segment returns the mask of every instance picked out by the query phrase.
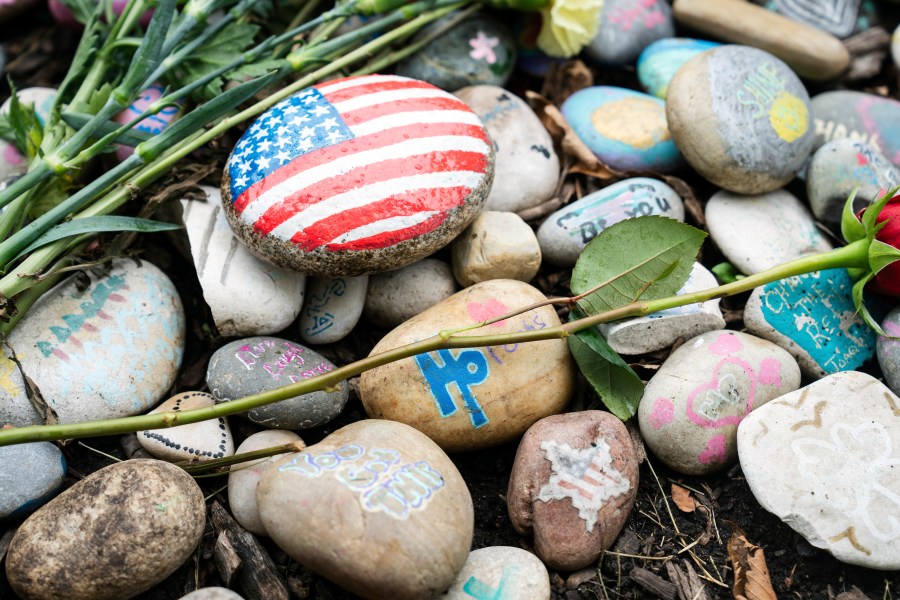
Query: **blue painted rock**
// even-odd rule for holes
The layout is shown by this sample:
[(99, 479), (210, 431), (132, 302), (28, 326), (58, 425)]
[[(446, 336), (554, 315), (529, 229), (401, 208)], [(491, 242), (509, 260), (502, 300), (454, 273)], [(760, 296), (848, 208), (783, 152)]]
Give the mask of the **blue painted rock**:
[(866, 143), (874, 149), (880, 152), (896, 165), (900, 167), (900, 101), (872, 94), (854, 91), (843, 90), (822, 93), (814, 97), (811, 103), (815, 129), (814, 149), (831, 140), (848, 138)]
[(841, 38), (851, 35), (856, 27), (860, 9), (860, 0), (830, 0), (826, 2), (809, 3), (803, 0), (753, 0), (756, 4), (761, 4), (778, 13), (793, 20), (822, 30)]
[(674, 24), (669, 3), (664, 0), (606, 0), (602, 6), (598, 33), (585, 50), (586, 55), (593, 60), (602, 64), (613, 66), (624, 66), (633, 64), (645, 47), (654, 41), (674, 36)]
[(32, 512), (52, 498), (62, 485), (66, 472), (66, 462), (62, 453), (56, 445), (48, 442), (38, 442), (0, 447), (0, 521), (7, 518), (23, 516)]
[[(279, 338), (258, 336), (234, 341), (218, 349), (210, 359), (206, 379), (209, 387), (217, 402), (225, 402), (316, 377), (333, 371), (335, 367), (331, 362), (304, 346)], [(270, 428), (285, 429), (303, 429), (322, 425), (330, 421), (342, 411), (348, 399), (349, 389), (346, 381), (340, 383), (336, 391), (321, 391), (313, 392), (249, 410), (245, 415), (253, 422)]]
[(537, 235), (544, 260), (562, 266), (573, 266), (586, 245), (603, 230), (613, 224), (628, 218), (650, 215), (661, 215), (680, 221), (684, 221), (684, 205), (682, 200), (672, 188), (658, 180), (646, 178), (633, 178), (616, 183), (591, 194), (550, 215), (539, 228)]
[(667, 123), (665, 105), (660, 99), (627, 89), (605, 86), (599, 86), (580, 90), (568, 98), (561, 107), (562, 113), (580, 139), (604, 162), (614, 169), (671, 172), (682, 166), (683, 160), (671, 136)]
[(369, 277), (364, 275), (356, 277), (314, 278), (310, 282), (300, 320), (300, 336), (306, 342), (312, 344), (324, 344), (336, 342), (347, 336), (356, 325), (362, 313), (365, 301)]
[(331, 81), (309, 88), (269, 108), (243, 135), (228, 160), (222, 184), (222, 196), (227, 218), (239, 239), (261, 258), (286, 268), (318, 276), (351, 276), (400, 267), (424, 257), (450, 242), (480, 211), (490, 189), (493, 175), (493, 150), (479, 118), (460, 100), (427, 83), (397, 76), (373, 75)]
[(745, 306), (744, 321), (748, 330), (783, 347), (796, 358), (804, 374), (809, 377), (820, 378), (832, 373), (857, 369), (875, 354), (876, 336), (857, 313), (853, 303), (851, 293), (853, 282), (845, 269), (832, 269), (815, 273), (802, 275), (767, 284), (754, 290)]
[(448, 590), (438, 598), (442, 600), (465, 600), (495, 598), (514, 598), (518, 600), (546, 600), (551, 597), (549, 574), (540, 559), (530, 552), (516, 547), (502, 546), (492, 546), (478, 549), (470, 553), (462, 569)]
[(512, 279), (528, 282), (537, 274), (541, 264), (541, 250), (533, 229), (517, 215), (510, 212), (484, 211), (473, 222), (454, 242), (451, 248), (452, 266), (456, 280), (464, 287), (492, 279)]
[(292, 558), (364, 598), (410, 600), (433, 598), (449, 587), (465, 563), (472, 543), (474, 516), (472, 500), (465, 483), (451, 460), (430, 439), (405, 424), (380, 420), (363, 420), (339, 429), (319, 443), (279, 461), (266, 470), (258, 486), (257, 496), (261, 520), (274, 542)]
[(758, 194), (777, 189), (792, 179), (812, 150), (813, 134), (811, 126), (809, 97), (800, 80), (788, 66), (768, 53), (744, 46), (721, 46), (690, 59), (678, 72), (669, 85), (666, 107), (669, 129), (679, 149), (687, 160), (702, 176), (722, 188), (742, 194)]
[[(389, 364), (363, 373), (360, 380), (360, 396), (369, 417), (399, 421), (414, 426), (448, 451), (473, 450), (497, 445), (515, 439), (540, 418), (561, 412), (570, 399), (574, 384), (574, 365), (564, 340), (547, 340), (536, 342), (465, 349), (439, 350)], [(374, 354), (427, 338), (445, 329), (479, 323), (546, 299), (543, 294), (526, 283), (510, 280), (492, 280), (469, 287), (418, 315), (387, 334), (372, 350)], [(461, 335), (497, 334), (537, 330), (558, 325), (560, 320), (551, 306), (542, 307), (468, 332)]]
[(683, 64), (698, 54), (721, 45), (714, 42), (684, 38), (665, 38), (652, 43), (646, 47), (638, 58), (637, 67), (637, 74), (642, 87), (647, 93), (662, 99), (666, 98), (669, 84), (674, 75)]
[[(224, 416), (220, 418), (155, 430), (139, 431), (136, 438), (146, 451), (155, 457), (172, 462), (184, 461), (201, 462), (224, 458), (234, 454), (234, 444), (230, 428)], [(178, 412), (212, 407), (216, 404), (213, 396), (203, 392), (185, 392), (175, 396), (164, 402), (148, 414), (158, 414), (164, 412)]]
[(381, 328), (390, 329), (414, 317), (429, 308), (453, 295), (459, 289), (450, 265), (437, 259), (428, 258), (396, 270), (378, 274), (371, 277), (364, 305), (364, 313), (368, 319)]
[[(115, 116), (114, 121), (122, 125), (128, 124), (141, 115), (155, 102), (162, 98), (166, 90), (161, 84), (154, 84), (142, 92), (129, 107)], [(131, 129), (151, 135), (158, 135), (175, 120), (180, 110), (178, 106), (168, 106), (157, 113), (141, 120)], [(133, 148), (126, 146), (120, 146), (115, 153), (120, 161), (124, 160), (133, 153)]]
[(876, 348), (879, 363), (886, 383), (896, 395), (900, 391), (900, 338), (900, 323), (900, 306), (890, 311), (881, 323), (882, 328), (889, 337), (878, 336)]

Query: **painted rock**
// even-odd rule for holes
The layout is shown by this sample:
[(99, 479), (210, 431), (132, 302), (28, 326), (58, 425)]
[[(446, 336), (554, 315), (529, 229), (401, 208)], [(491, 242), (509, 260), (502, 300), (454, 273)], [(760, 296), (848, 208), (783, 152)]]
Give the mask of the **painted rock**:
[(304, 275), (268, 264), (254, 256), (234, 235), (221, 207), (221, 196), (218, 189), (202, 186), (203, 191), (207, 194), (207, 201), (181, 200), (182, 220), (187, 232), (194, 264), (203, 292), (204, 299), (209, 307), (219, 333), (227, 337), (270, 334), (280, 331), (292, 323), (302, 308), (306, 281)]
[(455, 92), (481, 119), (493, 143), (495, 154), (495, 178), (485, 205), (487, 210), (516, 212), (539, 205), (553, 196), (560, 174), (560, 163), (549, 134), (531, 108), (519, 97), (499, 87), (483, 85), (463, 88)]
[[(138, 432), (137, 439), (146, 451), (155, 457), (172, 462), (184, 461), (205, 462), (234, 455), (234, 446), (231, 431), (225, 418), (220, 418), (168, 428)], [(178, 412), (215, 406), (215, 400), (212, 395), (202, 392), (185, 392), (170, 398), (148, 414), (156, 414), (169, 411)]]
[(453, 463), (432, 441), (414, 429), (397, 422), (365, 420), (343, 427), (312, 447), (277, 462), (264, 473), (257, 492), (260, 515), (273, 540), (294, 559), (364, 598), (420, 599), (433, 597), (450, 586), (466, 561), (473, 538), (474, 512), (469, 490)]
[(611, 546), (625, 522), (635, 501), (638, 485), (638, 462), (631, 439), (623, 423), (610, 413), (599, 411), (583, 411), (544, 418), (533, 425), (527, 432), (519, 445), (511, 472), (507, 498), (509, 513), (513, 526), (520, 534), (533, 536), (535, 552), (550, 567), (566, 571), (573, 571), (596, 562), (600, 555)]
[(116, 600), (133, 597), (164, 580), (186, 561), (201, 541), (206, 519), (203, 493), (191, 477), (179, 467), (158, 460), (128, 460), (99, 470), (78, 482), (30, 516), (18, 529), (6, 555), (6, 575), (13, 590), (23, 598), (65, 598), (73, 600)]
[[(481, 14), (468, 18), (430, 42), (414, 54), (396, 65), (395, 72), (399, 75), (424, 81), (450, 92), (468, 86), (484, 84), (503, 87), (509, 77), (515, 64), (516, 54), (514, 38), (506, 27), (494, 19)], [(429, 35), (445, 24), (443, 20), (420, 32), (419, 38)]]
[(21, 13), (38, 4), (38, 0), (5, 0), (0, 6), (0, 23), (6, 22), (12, 19)]
[(792, 194), (784, 189), (753, 196), (747, 196), (721, 191), (712, 196), (706, 206), (706, 218), (710, 235), (727, 259), (746, 275), (760, 272), (787, 261), (806, 255), (830, 250), (832, 246), (819, 230), (807, 208)]
[(814, 97), (811, 102), (815, 136), (814, 149), (831, 140), (847, 138), (866, 143), (875, 150), (880, 152), (896, 165), (900, 167), (900, 102), (890, 98), (856, 91), (842, 90), (821, 93)]
[(29, 514), (55, 496), (62, 484), (66, 474), (66, 462), (62, 453), (56, 445), (48, 442), (37, 442), (0, 447), (0, 480), (3, 484), (0, 488), (0, 521)]
[(806, 186), (810, 205), (814, 215), (833, 230), (839, 232), (842, 212), (847, 199), (855, 188), (859, 188), (854, 206), (857, 212), (900, 183), (900, 172), (888, 159), (865, 143), (844, 138), (826, 143), (816, 151), (808, 167)]
[(506, 598), (520, 600), (549, 600), (551, 596), (549, 575), (545, 566), (534, 554), (516, 547), (502, 546), (493, 546), (471, 551), (462, 569), (449, 589), (439, 597), (443, 600), (463, 600), (495, 598), (500, 599)]
[[(497, 445), (515, 439), (540, 418), (561, 412), (570, 399), (574, 384), (574, 366), (565, 341), (559, 339), (500, 346), (434, 351), (379, 367), (361, 374), (359, 394), (369, 417), (400, 421), (419, 429), (447, 451), (473, 450)], [(393, 330), (374, 347), (372, 355), (427, 338), (443, 330), (457, 328), (501, 316), (514, 309), (547, 300), (543, 294), (526, 283), (510, 280), (491, 280), (470, 287), (432, 307)], [(538, 330), (559, 325), (559, 320), (553, 307), (545, 306), (468, 332), (461, 335), (498, 334)]]
[(368, 319), (378, 326), (384, 328), (392, 328), (414, 317), (430, 307), (452, 296), (458, 288), (449, 264), (436, 259), (425, 259), (397, 270), (379, 274), (371, 277), (364, 306), (364, 313)]
[[(142, 92), (129, 107), (114, 117), (114, 121), (122, 125), (128, 124), (141, 115), (154, 103), (162, 98), (165, 93), (165, 87), (159, 84), (154, 84)], [(139, 131), (154, 136), (160, 134), (178, 115), (180, 108), (176, 106), (168, 106), (157, 113), (146, 117), (133, 126), (132, 130)], [(133, 153), (133, 148), (126, 146), (120, 146), (115, 153), (117, 157), (121, 162)]]
[(644, 442), (662, 462), (678, 472), (693, 475), (703, 475), (715, 472), (732, 465), (737, 459), (736, 437), (738, 425), (752, 411), (775, 398), (797, 389), (800, 384), (800, 371), (795, 360), (786, 352), (774, 344), (747, 334), (731, 331), (707, 333), (688, 341), (673, 352), (648, 383), (638, 409), (638, 421)]
[(330, 81), (305, 90), (273, 106), (246, 131), (229, 158), (222, 183), (222, 196), (227, 218), (239, 239), (258, 255), (276, 265), (317, 276), (353, 276), (404, 266), (428, 255), (450, 242), (480, 212), (491, 186), (493, 174), (493, 150), (479, 118), (462, 101), (425, 82), (390, 75), (370, 75)]
[[(600, 324), (599, 329), (611, 347), (618, 353), (635, 355), (659, 350), (670, 346), (679, 338), (689, 339), (709, 331), (724, 329), (726, 325), (719, 307), (719, 298), (704, 302), (668, 309), (642, 317), (624, 320), (609, 324)], [(699, 263), (694, 263), (691, 273), (677, 295), (710, 289), (718, 285), (715, 276)]]
[[(16, 94), (21, 104), (29, 106), (34, 109), (37, 118), (41, 125), (45, 124), (49, 118), (51, 109), (56, 96), (57, 90), (53, 88), (43, 87), (29, 87), (18, 90)], [(0, 113), (8, 114), (11, 106), (11, 99), (7, 99), (0, 107)]]
[(218, 587), (208, 587), (196, 590), (180, 598), (180, 600), (243, 600), (242, 596), (226, 588)]
[[(223, 402), (278, 388), (327, 373), (336, 369), (333, 364), (315, 352), (303, 346), (284, 339), (262, 336), (237, 340), (222, 347), (214, 353), (210, 360), (207, 373), (207, 383), (217, 402)], [(347, 382), (341, 382), (337, 391), (317, 391), (249, 410), (246, 415), (251, 421), (265, 427), (283, 429), (303, 429), (320, 426), (330, 421), (343, 410), (349, 395)]]
[(368, 275), (354, 277), (313, 278), (310, 282), (300, 320), (300, 336), (306, 342), (312, 344), (324, 344), (336, 342), (347, 336), (355, 326), (362, 313), (368, 287)]
[(657, 98), (627, 89), (607, 86), (584, 88), (573, 94), (562, 104), (561, 112), (581, 140), (605, 163), (614, 169), (629, 170), (650, 170), (664, 172), (674, 171), (683, 165), (683, 160), (672, 138), (667, 123), (665, 104)]
[[(174, 382), (182, 359), (184, 343), (184, 315), (180, 299), (174, 286), (164, 273), (147, 261), (114, 260), (111, 271), (102, 277), (89, 272), (90, 286), (81, 292), (77, 278), (68, 278), (41, 297), (8, 337), (9, 346), (15, 351), (24, 371), (41, 390), (48, 416), (66, 424), (142, 414), (159, 403)], [(29, 400), (15, 394), (24, 394), (21, 373), (6, 365), (11, 378), (0, 392), (0, 405), (12, 396), (12, 403), (23, 408)]]
[(869, 568), (889, 570), (900, 569), (900, 521), (897, 517), (897, 494), (900, 489), (900, 452), (900, 399), (874, 378), (864, 373), (850, 371), (834, 374), (772, 402), (751, 414), (739, 427), (738, 446), (742, 470), (757, 501), (804, 537), (813, 546), (825, 549), (841, 561)]
[(574, 202), (549, 216), (538, 230), (537, 237), (540, 244), (543, 258), (549, 262), (561, 266), (573, 266), (586, 245), (602, 231), (611, 225), (628, 218), (650, 215), (661, 215), (680, 221), (684, 221), (684, 204), (679, 195), (668, 185), (658, 180), (646, 178), (634, 178), (618, 182)]
[(23, 378), (15, 362), (4, 354), (0, 358), (0, 427), (8, 424), (17, 427), (44, 424), (44, 421), (35, 409), (28, 398)]
[(754, 0), (757, 4), (761, 4), (794, 21), (808, 25), (824, 31), (840, 38), (844, 38), (850, 35), (854, 30), (860, 10), (860, 0), (831, 0), (826, 3), (818, 3), (810, 4), (802, 0)]
[(744, 312), (744, 324), (750, 332), (776, 343), (794, 356), (806, 376), (816, 378), (837, 372), (857, 369), (875, 354), (876, 336), (857, 313), (852, 298), (853, 282), (846, 269), (830, 269), (780, 280), (755, 289), (748, 300)]
[(883, 330), (889, 337), (878, 336), (876, 347), (878, 361), (887, 385), (895, 394), (900, 392), (900, 339), (890, 339), (894, 338), (900, 338), (900, 307), (896, 307), (887, 314), (881, 324)]
[[(237, 522), (245, 529), (257, 535), (268, 535), (260, 518), (257, 501), (257, 487), (264, 472), (273, 464), (287, 453), (250, 461), (231, 466), (228, 478), (228, 501), (231, 512)], [(292, 443), (296, 445), (298, 451), (306, 446), (302, 439), (293, 432), (281, 430), (265, 430), (249, 436), (237, 449), (237, 454), (241, 454)]]
[(533, 229), (514, 213), (508, 212), (485, 211), (479, 215), (452, 245), (452, 266), (455, 278), (464, 287), (492, 279), (513, 279), (528, 282), (537, 274), (541, 263), (541, 250)]
[(14, 145), (1, 139), (0, 142), (0, 179), (5, 180), (12, 177), (23, 174), (27, 171), (27, 162), (24, 156), (18, 151)]
[(674, 24), (669, 3), (663, 0), (607, 0), (602, 4), (598, 33), (585, 50), (586, 55), (593, 60), (602, 64), (619, 67), (633, 65), (643, 49), (651, 43), (663, 38), (668, 38), (674, 36)]
[(679, 149), (689, 163), (704, 177), (718, 186), (737, 193), (757, 194), (775, 190), (790, 181), (806, 160), (812, 148), (813, 136), (810, 120), (810, 104), (808, 94), (799, 79), (787, 65), (768, 53), (745, 46), (721, 46), (689, 59), (677, 73), (669, 85), (666, 107), (669, 129)]
[(647, 93), (662, 99), (666, 98), (669, 84), (674, 75), (683, 64), (698, 54), (721, 45), (714, 42), (684, 38), (664, 38), (647, 45), (639, 56), (637, 64), (637, 73), (641, 86)]

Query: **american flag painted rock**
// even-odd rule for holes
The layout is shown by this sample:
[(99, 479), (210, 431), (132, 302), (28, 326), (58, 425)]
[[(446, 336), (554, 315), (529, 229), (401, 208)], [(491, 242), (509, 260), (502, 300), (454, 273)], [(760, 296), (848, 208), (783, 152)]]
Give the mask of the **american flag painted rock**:
[(244, 134), (230, 155), (222, 185), (224, 210), (235, 233), (255, 253), (276, 265), (319, 276), (357, 275), (405, 266), (435, 251), (454, 239), (481, 210), (493, 178), (493, 148), (479, 118), (459, 99), (427, 83), (392, 75), (369, 75), (331, 81), (308, 88), (268, 109)]

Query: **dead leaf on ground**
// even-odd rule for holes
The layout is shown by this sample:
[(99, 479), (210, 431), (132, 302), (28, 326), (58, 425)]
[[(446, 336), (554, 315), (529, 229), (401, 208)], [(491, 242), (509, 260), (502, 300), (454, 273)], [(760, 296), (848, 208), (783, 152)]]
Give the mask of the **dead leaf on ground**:
[(549, 99), (559, 106), (573, 94), (580, 90), (594, 85), (594, 79), (593, 74), (587, 66), (580, 60), (573, 60), (560, 64), (556, 64), (551, 67), (544, 80), (540, 94)]
[(684, 512), (689, 513), (694, 512), (700, 504), (691, 494), (691, 492), (685, 488), (673, 483), (671, 486), (671, 490), (672, 498), (677, 507)]
[(737, 525), (730, 523), (735, 530), (727, 544), (727, 552), (733, 568), (735, 576), (733, 591), (735, 600), (777, 600), (771, 581), (763, 549), (749, 542), (744, 533)]

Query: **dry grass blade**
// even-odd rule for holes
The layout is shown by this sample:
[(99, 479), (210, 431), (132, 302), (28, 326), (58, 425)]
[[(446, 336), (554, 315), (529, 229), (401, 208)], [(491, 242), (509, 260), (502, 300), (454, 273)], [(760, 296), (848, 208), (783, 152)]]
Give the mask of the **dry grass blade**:
[(691, 494), (690, 491), (678, 485), (673, 483), (671, 487), (672, 498), (677, 507), (684, 512), (689, 513), (694, 512), (700, 504)]
[(728, 542), (727, 547), (728, 556), (732, 564), (735, 576), (733, 591), (735, 600), (776, 600), (777, 598), (773, 589), (763, 549), (749, 542), (741, 529), (733, 524), (734, 532)]

